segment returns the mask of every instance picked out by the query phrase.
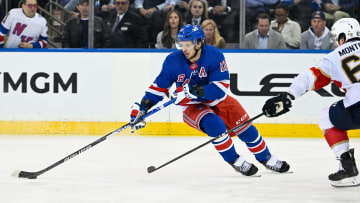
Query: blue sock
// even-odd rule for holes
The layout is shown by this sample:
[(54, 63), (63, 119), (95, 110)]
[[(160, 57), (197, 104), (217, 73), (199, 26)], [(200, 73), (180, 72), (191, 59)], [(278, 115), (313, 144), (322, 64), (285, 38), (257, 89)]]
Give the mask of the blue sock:
[(247, 146), (250, 151), (254, 154), (256, 159), (260, 162), (263, 162), (268, 160), (271, 158), (271, 154), (263, 138), (252, 124), (249, 128), (239, 135), (238, 136)]
[[(202, 119), (200, 123), (200, 126), (203, 131), (211, 137), (215, 137), (225, 132), (226, 132), (226, 127), (224, 123), (220, 117), (212, 113), (208, 114), (206, 114)], [(220, 138), (213, 142), (214, 145), (216, 149), (220, 154), (226, 162), (233, 162), (237, 159), (238, 155), (236, 151), (233, 143), (231, 137), (228, 136), (230, 135), (227, 135)]]

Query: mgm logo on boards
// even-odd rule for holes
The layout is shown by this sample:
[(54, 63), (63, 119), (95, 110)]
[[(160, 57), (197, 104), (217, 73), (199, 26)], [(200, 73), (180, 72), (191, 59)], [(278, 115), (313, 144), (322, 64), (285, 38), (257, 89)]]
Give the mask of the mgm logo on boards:
[[(66, 79), (59, 73), (55, 72), (50, 75), (50, 74), (43, 72), (38, 72), (31, 75), (29, 73), (23, 72), (18, 76), (14, 76), (8, 72), (0, 72), (0, 79), (3, 79), (2, 84), (2, 93), (9, 93), (11, 88), (14, 91), (21, 91), (21, 93), (27, 93), (30, 88), (33, 92), (42, 94), (45, 93), (58, 93), (61, 88), (64, 92), (69, 91), (74, 94), (77, 93), (77, 73), (71, 73), (70, 77)], [(0, 89), (1, 87), (1, 80), (0, 82)]]

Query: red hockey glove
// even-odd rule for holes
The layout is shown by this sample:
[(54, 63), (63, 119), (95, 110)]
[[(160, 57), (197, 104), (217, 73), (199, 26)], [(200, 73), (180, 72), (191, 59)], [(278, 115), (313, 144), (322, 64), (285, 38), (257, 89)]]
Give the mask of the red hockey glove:
[(137, 130), (145, 127), (146, 123), (145, 120), (140, 120), (142, 116), (144, 116), (146, 113), (146, 109), (142, 107), (139, 103), (135, 102), (131, 107), (130, 121), (130, 125), (131, 133), (134, 133), (135, 128)]

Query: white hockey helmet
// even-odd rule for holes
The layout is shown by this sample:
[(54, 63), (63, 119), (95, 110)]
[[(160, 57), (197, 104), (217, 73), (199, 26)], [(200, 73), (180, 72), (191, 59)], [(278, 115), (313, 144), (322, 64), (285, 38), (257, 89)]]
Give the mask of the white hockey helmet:
[(360, 38), (360, 27), (359, 23), (356, 19), (352, 18), (341, 18), (332, 25), (331, 32), (333, 37), (336, 42), (338, 42), (339, 37), (343, 32), (345, 36), (345, 41), (347, 41), (353, 38)]

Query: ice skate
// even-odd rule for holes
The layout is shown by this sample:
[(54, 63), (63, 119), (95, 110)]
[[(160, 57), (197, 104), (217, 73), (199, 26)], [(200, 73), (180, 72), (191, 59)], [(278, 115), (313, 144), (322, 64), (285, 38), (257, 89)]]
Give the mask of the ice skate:
[(254, 164), (247, 162), (243, 156), (239, 156), (233, 163), (229, 163), (235, 170), (235, 171), (239, 172), (244, 175), (247, 176), (256, 176), (255, 174), (257, 173), (258, 169)]
[(335, 173), (330, 174), (328, 178), (329, 178), (330, 181), (332, 186), (337, 187), (346, 187), (359, 186), (360, 184), (360, 179), (354, 156), (354, 149), (351, 149), (347, 152), (343, 153), (340, 157), (340, 165), (339, 170)]
[(288, 172), (290, 168), (290, 166), (286, 161), (282, 161), (277, 158), (276, 156), (272, 155), (270, 159), (264, 162), (260, 162), (269, 170), (271, 170), (276, 172), (283, 173)]

